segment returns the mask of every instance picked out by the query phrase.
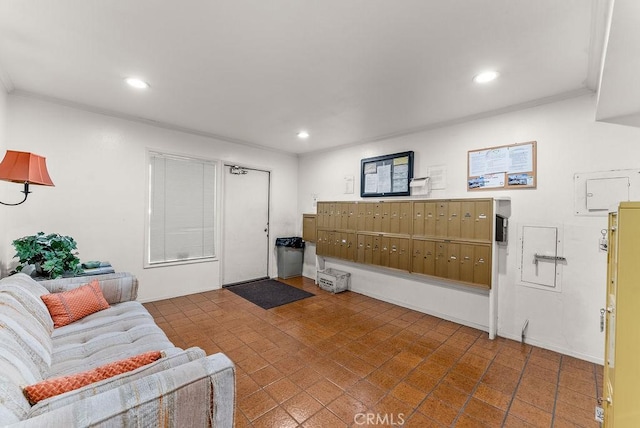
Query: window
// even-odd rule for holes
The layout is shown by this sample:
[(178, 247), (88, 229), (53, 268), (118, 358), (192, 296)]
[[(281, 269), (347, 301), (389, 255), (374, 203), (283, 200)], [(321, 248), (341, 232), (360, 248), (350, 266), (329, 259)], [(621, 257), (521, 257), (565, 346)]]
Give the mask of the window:
[(210, 259), (215, 257), (216, 162), (202, 159), (183, 157), (149, 151), (148, 231), (147, 253), (145, 257), (146, 266), (178, 262)]

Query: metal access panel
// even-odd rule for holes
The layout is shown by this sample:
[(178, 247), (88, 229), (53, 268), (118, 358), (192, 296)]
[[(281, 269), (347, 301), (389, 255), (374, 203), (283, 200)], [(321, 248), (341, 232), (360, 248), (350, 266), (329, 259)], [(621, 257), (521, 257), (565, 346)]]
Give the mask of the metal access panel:
[(524, 225), (521, 229), (519, 240), (519, 257), (520, 285), (528, 286), (541, 289), (559, 292), (561, 288), (562, 268), (566, 261), (562, 254), (562, 229), (556, 226), (532, 226)]
[(574, 195), (575, 215), (584, 216), (601, 216), (606, 217), (609, 212), (616, 210), (619, 203), (627, 201), (640, 200), (640, 169), (629, 169), (627, 170), (617, 170), (576, 173), (574, 176)]
[(612, 177), (610, 178), (595, 178), (586, 180), (586, 203), (587, 209), (591, 212), (598, 210), (608, 212), (622, 201), (629, 201), (629, 194), (630, 182), (629, 177)]

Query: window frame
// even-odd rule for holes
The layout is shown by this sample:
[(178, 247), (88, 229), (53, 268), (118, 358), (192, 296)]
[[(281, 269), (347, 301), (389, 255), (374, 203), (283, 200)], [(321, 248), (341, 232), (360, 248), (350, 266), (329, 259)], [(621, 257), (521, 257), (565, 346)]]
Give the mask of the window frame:
[[(220, 185), (220, 160), (191, 154), (182, 154), (160, 149), (146, 148), (145, 167), (145, 235), (143, 257), (143, 269), (185, 265), (197, 263), (204, 263), (217, 262), (219, 259), (220, 233), (220, 217), (219, 213)], [(151, 179), (151, 163), (154, 155), (158, 155), (169, 158), (197, 161), (199, 163), (208, 163), (214, 165), (214, 172), (215, 182), (213, 188), (214, 193), (213, 210), (213, 228), (213, 255), (209, 256), (196, 257), (182, 260), (168, 260), (156, 262), (150, 262), (151, 252), (151, 202), (152, 198)]]

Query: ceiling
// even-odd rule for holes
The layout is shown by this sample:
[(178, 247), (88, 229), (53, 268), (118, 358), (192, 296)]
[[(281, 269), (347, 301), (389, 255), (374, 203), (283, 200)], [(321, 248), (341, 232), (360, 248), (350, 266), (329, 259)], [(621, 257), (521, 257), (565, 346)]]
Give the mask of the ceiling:
[[(602, 48), (607, 36), (608, 0), (252, 0), (193, 0), (182, 2), (147, 0), (3, 0), (0, 4), (0, 78), (8, 91), (50, 99), (97, 111), (236, 142), (298, 154), (387, 138), (597, 90), (601, 77)], [(500, 78), (484, 86), (473, 83), (473, 75), (486, 69), (498, 70)], [(143, 92), (126, 86), (122, 79), (138, 75), (152, 86)], [(301, 141), (296, 135), (302, 128), (310, 133), (310, 138)]]

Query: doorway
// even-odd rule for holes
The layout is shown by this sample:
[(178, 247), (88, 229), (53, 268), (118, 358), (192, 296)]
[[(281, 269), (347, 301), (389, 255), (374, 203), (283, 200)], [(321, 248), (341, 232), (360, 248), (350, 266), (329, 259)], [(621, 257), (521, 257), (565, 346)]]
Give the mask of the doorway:
[(242, 282), (268, 278), (269, 258), (269, 210), (270, 172), (266, 171), (232, 165), (224, 165), (223, 230), (222, 286), (226, 286)]

